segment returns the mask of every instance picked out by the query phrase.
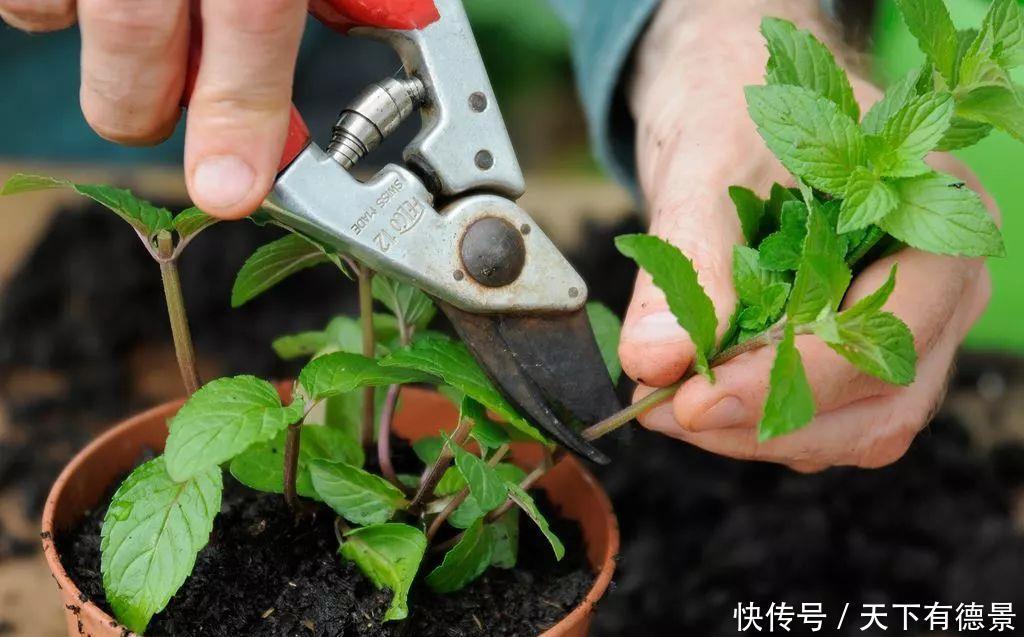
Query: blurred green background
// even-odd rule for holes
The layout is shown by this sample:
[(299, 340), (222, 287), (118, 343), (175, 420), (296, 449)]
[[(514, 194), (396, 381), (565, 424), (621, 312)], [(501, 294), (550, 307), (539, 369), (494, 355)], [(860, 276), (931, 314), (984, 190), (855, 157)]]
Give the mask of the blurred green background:
[[(1024, 330), (1021, 323), (1024, 312), (1024, 294), (1017, 279), (1024, 274), (1024, 221), (1019, 212), (1024, 199), (1024, 147), (1004, 133), (996, 133), (976, 146), (956, 154), (975, 171), (1001, 208), (1008, 258), (989, 260), (995, 290), (989, 308), (968, 337), (968, 347), (1020, 351), (1024, 350)], [(881, 84), (899, 77), (924, 60), (915, 41), (905, 26), (893, 0), (882, 0), (878, 13), (875, 42), (877, 76)], [(988, 4), (981, 0), (953, 0), (948, 3), (958, 28), (965, 28), (980, 25)], [(1017, 82), (1024, 81), (1023, 68), (1013, 74)]]

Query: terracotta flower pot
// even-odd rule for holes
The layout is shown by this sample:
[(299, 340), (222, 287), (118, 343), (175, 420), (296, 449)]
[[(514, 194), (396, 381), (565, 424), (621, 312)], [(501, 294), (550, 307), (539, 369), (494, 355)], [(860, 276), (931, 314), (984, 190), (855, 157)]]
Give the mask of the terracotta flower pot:
[[(144, 448), (162, 449), (168, 434), (166, 422), (183, 403), (177, 401), (160, 406), (121, 423), (98, 438), (73, 458), (58, 478), (47, 499), (42, 520), (43, 546), (48, 565), (63, 595), (69, 637), (123, 637), (129, 634), (114, 618), (90, 601), (84, 601), (80, 591), (65, 571), (54, 542), (55, 537), (81, 520), (87, 510), (97, 505), (113, 482), (130, 470)], [(592, 475), (574, 458), (566, 458), (538, 483), (553, 503), (560, 507), (563, 515), (580, 523), (590, 562), (597, 574), (594, 584), (582, 603), (554, 627), (543, 633), (541, 637), (586, 637), (595, 605), (605, 593), (611, 581), (619, 545), (618, 524), (608, 497)], [(437, 393), (408, 387), (402, 394), (402, 407), (396, 417), (395, 430), (398, 435), (413, 441), (438, 433), (437, 422), (454, 423), (458, 415), (451, 403)], [(541, 452), (535, 445), (513, 445), (512, 461), (528, 469), (540, 463)]]

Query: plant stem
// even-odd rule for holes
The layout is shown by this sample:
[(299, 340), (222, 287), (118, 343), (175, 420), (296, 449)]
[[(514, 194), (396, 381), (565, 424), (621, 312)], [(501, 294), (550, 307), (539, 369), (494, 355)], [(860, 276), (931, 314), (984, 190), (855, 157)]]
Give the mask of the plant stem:
[[(391, 452), (391, 437), (393, 421), (402, 385), (390, 385), (382, 411), (378, 431), (378, 442), (377, 446), (379, 466), (384, 477), (401, 490), (405, 491), (405, 487), (398, 478), (394, 469)], [(405, 348), (411, 341), (413, 328), (406, 323), (403, 316), (398, 316), (398, 323), (401, 345)]]
[(301, 446), (301, 430), (303, 418), (288, 426), (287, 432), (284, 456), (284, 497), (287, 504), (294, 514), (299, 515), (303, 510), (303, 505), (297, 494), (296, 485), (299, 455)]
[[(537, 467), (522, 480), (519, 485), (524, 490), (528, 490), (550, 470), (561, 461), (561, 456), (551, 464), (543, 464)], [(504, 504), (487, 515), (485, 519), (489, 523), (497, 520), (509, 511), (516, 503), (512, 500), (508, 498)]]
[(197, 370), (194, 345), (192, 339), (174, 253), (173, 237), (169, 232), (163, 231), (157, 237), (159, 262), (166, 304), (177, 361), (183, 382), (188, 395), (192, 394), (202, 385)]
[[(433, 520), (426, 533), (428, 541), (432, 541), (444, 523), (457, 508), (463, 504), (468, 497), (470, 493), (468, 485), (463, 488)], [(488, 466), (493, 468), (509, 453), (510, 447), (507, 443), (498, 448), (487, 462)]]
[[(373, 271), (366, 265), (360, 267), (358, 274), (359, 290), (359, 303), (362, 333), (362, 354), (369, 358), (375, 358), (376, 351), (373, 324), (373, 310), (372, 285)], [(373, 444), (374, 424), (375, 391), (372, 386), (363, 387), (363, 405), (361, 425), (361, 442), (364, 447), (369, 447)]]
[[(581, 432), (582, 437), (589, 441), (598, 439), (622, 427), (654, 407), (672, 398), (681, 386), (697, 373), (692, 366), (681, 379), (672, 385), (658, 389), (630, 406)], [(763, 333), (744, 342), (724, 350), (709, 361), (709, 365), (713, 367), (723, 364), (743, 354), (774, 343), (782, 337), (785, 329), (785, 318), (777, 324)]]
[(404, 487), (398, 478), (393, 465), (391, 454), (391, 435), (392, 423), (401, 388), (398, 384), (389, 386), (382, 410), (380, 419), (377, 443), (378, 461), (381, 473), (386, 479), (404, 492)]
[[(454, 452), (445, 444), (437, 458), (421, 479), (419, 488), (411, 501), (408, 509), (411, 514), (418, 515), (431, 495), (454, 457)], [(451, 444), (461, 445), (465, 442), (472, 428), (472, 420), (462, 418), (451, 436)]]

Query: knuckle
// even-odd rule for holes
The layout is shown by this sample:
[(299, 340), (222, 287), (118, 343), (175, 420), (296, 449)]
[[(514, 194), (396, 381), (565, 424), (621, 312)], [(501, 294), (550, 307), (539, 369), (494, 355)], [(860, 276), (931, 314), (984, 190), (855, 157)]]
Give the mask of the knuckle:
[(828, 467), (828, 465), (811, 461), (795, 461), (788, 464), (790, 469), (798, 473), (809, 475), (824, 472)]
[(290, 103), (287, 99), (291, 96), (286, 92), (268, 90), (264, 87), (212, 87), (207, 85), (196, 89), (191, 102), (191, 117), (200, 117), (217, 122), (217, 125), (229, 128), (250, 128), (257, 122), (264, 122), (276, 116), (282, 116), (287, 113)]
[[(867, 469), (877, 469), (893, 464), (902, 458), (909, 449), (927, 416), (927, 410), (911, 410), (903, 419), (887, 427), (878, 428), (879, 433), (868, 436), (861, 448), (856, 466)], [(921, 418), (914, 417), (917, 413)]]
[(144, 145), (160, 142), (167, 138), (173, 131), (175, 120), (161, 117), (155, 111), (149, 110), (133, 113), (129, 110), (106, 104), (101, 104), (99, 100), (82, 100), (82, 113), (92, 129), (102, 138), (119, 143), (131, 145)]
[(126, 47), (151, 49), (164, 47), (168, 41), (174, 38), (179, 27), (176, 13), (168, 10), (166, 2), (162, 0), (139, 0), (128, 2), (121, 0), (90, 0), (83, 6), (87, 9), (89, 28), (102, 33), (102, 44), (106, 47), (115, 46), (120, 49)]
[(223, 3), (222, 9), (225, 14), (225, 19), (229, 21), (232, 27), (243, 33), (259, 36), (273, 35), (293, 28), (298, 16), (304, 15), (305, 3), (299, 0), (261, 0), (257, 2), (252, 2), (248, 0), (230, 0)]

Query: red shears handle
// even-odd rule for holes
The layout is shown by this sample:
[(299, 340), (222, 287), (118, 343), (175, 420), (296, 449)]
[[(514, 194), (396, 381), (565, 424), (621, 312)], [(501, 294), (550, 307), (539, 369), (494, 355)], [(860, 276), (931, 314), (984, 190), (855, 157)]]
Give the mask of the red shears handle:
[[(341, 33), (347, 33), (350, 29), (363, 26), (397, 30), (411, 30), (424, 28), (441, 18), (433, 0), (310, 0), (310, 13), (327, 26)], [(297, 108), (293, 104), (284, 151), (279, 166), (279, 171), (285, 168), (306, 148), (310, 140), (309, 130)], [(193, 91), (199, 68), (202, 51), (202, 34), (198, 11), (194, 11), (193, 17), (189, 66), (182, 103), (186, 108)]]

